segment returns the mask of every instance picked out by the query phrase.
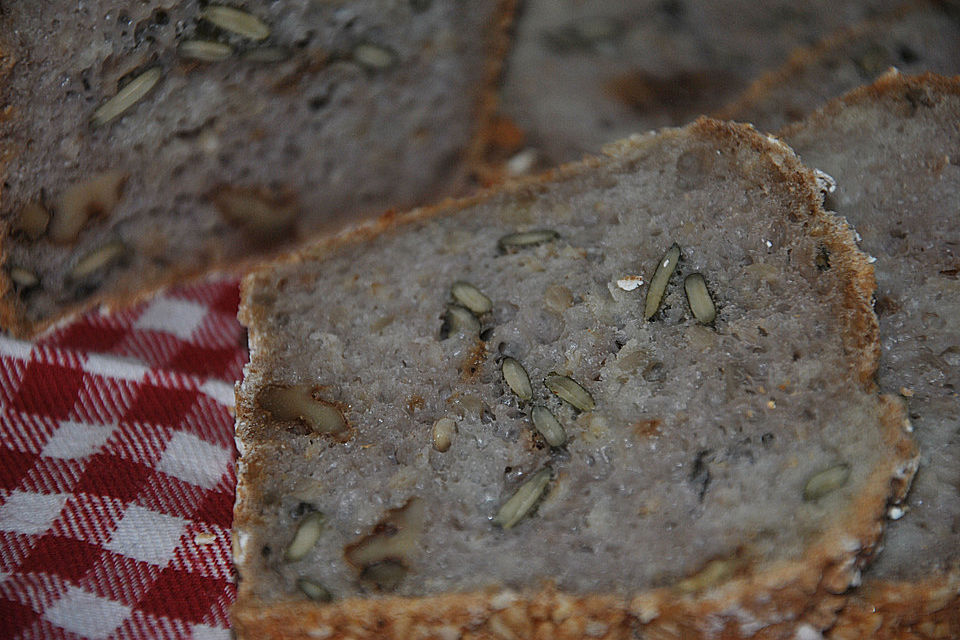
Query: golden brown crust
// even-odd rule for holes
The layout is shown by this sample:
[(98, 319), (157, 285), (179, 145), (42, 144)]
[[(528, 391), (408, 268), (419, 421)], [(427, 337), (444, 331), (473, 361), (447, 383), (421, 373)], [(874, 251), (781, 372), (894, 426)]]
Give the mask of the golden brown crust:
[[(880, 640), (904, 640), (960, 638), (960, 566), (951, 571), (916, 582), (867, 580), (845, 602), (837, 622), (828, 635), (832, 640), (852, 640), (858, 638), (876, 638)], [(863, 86), (835, 99), (810, 116), (805, 122), (790, 125), (777, 134), (788, 139), (804, 127), (816, 126), (817, 121), (831, 118), (849, 105), (874, 101), (897, 95), (922, 96), (927, 90), (949, 95), (960, 95), (960, 75), (951, 78), (929, 73), (916, 76), (905, 76), (895, 72), (889, 72), (870, 85)]]
[[(735, 578), (699, 592), (684, 593), (675, 588), (655, 589), (627, 598), (606, 594), (571, 596), (546, 585), (536, 592), (488, 591), (414, 598), (351, 598), (327, 606), (298, 602), (261, 603), (241, 580), (233, 617), (238, 635), (249, 638), (463, 638), (772, 638), (791, 637), (801, 623), (823, 630), (833, 622), (843, 593), (857, 577), (862, 564), (874, 553), (888, 504), (902, 500), (916, 467), (916, 451), (905, 431), (906, 418), (900, 401), (882, 396), (879, 409), (881, 428), (893, 454), (889, 467), (875, 469), (866, 485), (872, 489), (859, 497), (833, 529), (824, 532), (802, 558), (760, 567), (746, 567)], [(801, 165), (793, 152), (775, 139), (758, 135), (752, 127), (702, 118), (688, 127), (700, 136), (723, 145), (747, 146), (758, 151), (759, 167), (786, 184), (808, 215), (807, 225), (830, 250), (832, 268), (839, 269), (847, 284), (840, 307), (855, 375), (868, 387), (877, 362), (877, 322), (870, 303), (874, 287), (873, 269), (855, 245), (852, 229), (822, 208), (814, 174)], [(548, 182), (567, 180), (615, 162), (631, 162), (653, 141), (680, 135), (677, 130), (666, 130), (657, 136), (639, 136), (607, 146), (607, 158), (594, 157), (467, 198), (400, 215), (388, 214), (275, 261), (276, 265), (312, 260), (336, 247), (361, 243), (385, 231), (476, 205), (500, 194), (517, 195), (544, 188)], [(260, 473), (256, 455), (246, 455), (242, 441), (234, 532), (257, 524), (258, 516), (244, 506), (256, 503)], [(240, 319), (248, 328), (252, 353), (268, 346), (270, 338), (258, 329), (266, 319), (253, 294), (268, 280), (265, 271), (248, 275), (243, 282)], [(254, 417), (251, 401), (237, 393), (238, 420), (247, 423)]]
[[(213, 255), (205, 265), (188, 268), (167, 267), (162, 277), (152, 277), (146, 284), (138, 277), (127, 277), (107, 291), (100, 292), (82, 301), (64, 305), (55, 316), (34, 321), (27, 317), (25, 306), (19, 298), (5, 268), (9, 256), (6, 249), (10, 232), (9, 221), (0, 221), (0, 327), (15, 337), (27, 339), (40, 334), (68, 317), (98, 307), (106, 309), (125, 308), (147, 299), (164, 288), (221, 274), (239, 275), (290, 250), (289, 245), (248, 259), (228, 259), (221, 255)], [(516, 0), (498, 0), (497, 15), (484, 35), (488, 42), (488, 56), (475, 109), (474, 129), (471, 140), (463, 154), (464, 166), (452, 191), (462, 193), (467, 189), (469, 179), (480, 172), (484, 161), (483, 153), (497, 102), (497, 86), (503, 63), (510, 43), (509, 32), (514, 16)], [(0, 43), (0, 84), (12, 69), (14, 62)], [(0, 179), (3, 175), (9, 156), (15, 152), (0, 146)], [(0, 119), (8, 117), (13, 107), (0, 105)], [(330, 232), (328, 228), (313, 235), (319, 237)], [(4, 195), (0, 185), (0, 204)]]
[(868, 582), (849, 598), (837, 622), (827, 636), (832, 640), (851, 640), (870, 637), (880, 640), (939, 640), (960, 638), (960, 567), (944, 575), (936, 576), (917, 582)]

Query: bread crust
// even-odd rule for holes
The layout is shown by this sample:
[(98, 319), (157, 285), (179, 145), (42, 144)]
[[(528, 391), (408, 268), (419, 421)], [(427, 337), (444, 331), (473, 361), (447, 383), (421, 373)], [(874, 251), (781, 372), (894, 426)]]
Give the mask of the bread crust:
[[(96, 308), (107, 311), (128, 307), (145, 300), (167, 287), (212, 277), (237, 276), (288, 251), (289, 247), (240, 260), (228, 259), (221, 255), (213, 255), (205, 267), (189, 268), (172, 266), (165, 268), (164, 275), (145, 282), (134, 275), (129, 274), (109, 288), (81, 301), (64, 304), (56, 315), (33, 321), (26, 316), (26, 307), (19, 297), (5, 267), (9, 257), (6, 249), (11, 231), (11, 220), (0, 220), (0, 327), (15, 337), (27, 339), (38, 335), (76, 314)], [(484, 145), (489, 133), (497, 99), (497, 84), (509, 44), (509, 29), (515, 14), (516, 0), (497, 0), (496, 17), (489, 25), (482, 37), (487, 41), (488, 54), (480, 90), (474, 107), (473, 130), (470, 141), (463, 152), (464, 167), (453, 191), (463, 193), (468, 189), (470, 180), (482, 167)], [(4, 82), (17, 63), (0, 42), (0, 85)], [(17, 150), (0, 147), (0, 174), (6, 175), (6, 165)], [(16, 106), (10, 105), (0, 111), (0, 119), (16, 117)], [(3, 202), (3, 192), (0, 186), (0, 206)], [(313, 234), (322, 237), (328, 230)]]
[[(939, 575), (932, 575), (920, 581), (887, 581), (874, 579), (867, 575), (862, 586), (856, 589), (845, 602), (835, 626), (830, 630), (828, 637), (835, 640), (850, 640), (869, 637), (885, 640), (943, 639), (960, 637), (960, 567), (953, 567)], [(917, 76), (905, 76), (893, 70), (885, 74), (872, 84), (861, 87), (831, 101), (802, 122), (786, 126), (777, 135), (787, 140), (811, 122), (833, 117), (849, 105), (873, 101), (905, 92), (920, 96), (927, 91), (956, 96), (960, 95), (960, 76), (949, 77), (928, 73)]]
[[(898, 399), (880, 397), (882, 434), (895, 455), (889, 465), (871, 472), (870, 492), (859, 497), (833, 529), (824, 532), (799, 561), (786, 561), (764, 567), (750, 567), (732, 580), (697, 593), (684, 594), (672, 588), (655, 589), (626, 597), (603, 594), (573, 597), (545, 584), (533, 594), (499, 590), (414, 598), (386, 597), (373, 599), (351, 598), (327, 605), (288, 601), (266, 604), (258, 600), (241, 580), (233, 619), (238, 636), (285, 640), (295, 638), (584, 638), (777, 638), (790, 637), (804, 623), (817, 630), (829, 627), (843, 601), (839, 596), (858, 578), (861, 566), (874, 552), (888, 505), (904, 498), (916, 466), (916, 451), (906, 431), (907, 420)], [(841, 304), (845, 343), (853, 362), (851, 374), (870, 390), (878, 359), (877, 320), (870, 303), (875, 284), (868, 258), (857, 249), (851, 227), (823, 210), (813, 173), (801, 165), (791, 150), (774, 138), (758, 135), (752, 127), (702, 118), (689, 126), (701, 136), (749, 147), (770, 158), (778, 174), (805, 203), (812, 232), (830, 249), (831, 267), (839, 269), (847, 283)], [(654, 138), (650, 133), (607, 146), (604, 157), (594, 157), (461, 200), (403, 214), (388, 214), (279, 259), (272, 264), (293, 264), (318, 257), (337, 247), (361, 243), (389, 230), (475, 205), (497, 194), (540, 189), (550, 181), (563, 181), (604, 166), (605, 162), (637, 156)], [(263, 462), (241, 441), (234, 529), (235, 555), (241, 551), (237, 531), (257, 524), (259, 516), (246, 506), (258, 503)], [(271, 338), (259, 330), (266, 318), (253, 293), (268, 276), (255, 272), (244, 278), (239, 318), (249, 329), (251, 352), (267, 347)], [(237, 391), (238, 422), (253, 422), (253, 401)], [(250, 364), (247, 373), (257, 375), (256, 364)], [(660, 136), (677, 135), (666, 129)]]

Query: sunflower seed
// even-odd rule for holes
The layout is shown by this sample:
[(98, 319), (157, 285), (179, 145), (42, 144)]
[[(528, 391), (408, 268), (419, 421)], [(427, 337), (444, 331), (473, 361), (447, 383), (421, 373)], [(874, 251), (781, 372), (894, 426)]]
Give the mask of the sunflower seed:
[(294, 224), (299, 210), (296, 198), (293, 194), (285, 191), (268, 189), (263, 187), (220, 185), (207, 194), (219, 212), (230, 222), (237, 225), (249, 233), (275, 235)]
[(306, 556), (314, 546), (319, 539), (323, 530), (324, 515), (320, 512), (314, 511), (303, 518), (299, 524), (292, 541), (285, 551), (285, 560), (289, 562), (294, 562), (300, 560)]
[(329, 590), (320, 583), (308, 578), (301, 578), (297, 580), (297, 585), (301, 592), (305, 594), (310, 600), (321, 602), (331, 602), (333, 597)]
[(702, 324), (710, 324), (716, 319), (716, 310), (703, 276), (699, 273), (695, 273), (686, 277), (684, 281), (684, 288), (690, 308), (695, 318)]
[(349, 428), (346, 420), (338, 407), (317, 397), (317, 388), (309, 383), (291, 386), (270, 385), (263, 388), (257, 395), (257, 403), (277, 420), (300, 420), (316, 433), (336, 435), (344, 432)]
[(455, 300), (475, 314), (480, 315), (489, 312), (492, 308), (492, 304), (491, 300), (472, 284), (464, 281), (457, 281), (452, 284), (451, 291), (452, 295)]
[(851, 470), (849, 465), (845, 463), (841, 463), (814, 474), (807, 482), (804, 488), (803, 495), (804, 502), (814, 501), (844, 486), (849, 478)]
[(587, 390), (574, 380), (566, 376), (552, 372), (547, 375), (544, 381), (545, 386), (552, 392), (560, 398), (581, 411), (590, 411), (594, 409), (596, 405), (592, 396)]
[(434, 424), (432, 432), (432, 440), (434, 448), (440, 452), (446, 452), (451, 446), (453, 437), (456, 432), (456, 423), (451, 418), (442, 418), (437, 420)]
[(658, 263), (650, 282), (645, 300), (644, 313), (644, 319), (649, 320), (659, 309), (669, 280), (675, 269), (679, 260), (681, 251), (680, 246), (674, 243), (667, 251)]
[(532, 421), (536, 429), (545, 439), (550, 446), (555, 447), (559, 447), (564, 445), (566, 441), (566, 434), (562, 426), (553, 414), (545, 407), (538, 405), (533, 407), (531, 414)]
[(162, 75), (161, 67), (151, 67), (126, 84), (117, 94), (95, 110), (92, 116), (92, 124), (97, 127), (105, 125), (121, 115), (138, 102), (143, 99), (158, 82)]
[(550, 468), (546, 467), (537, 473), (520, 487), (501, 507), (493, 520), (493, 524), (508, 529), (514, 526), (530, 512), (544, 493), (550, 481), (552, 472)]
[(470, 310), (458, 304), (448, 304), (443, 324), (441, 328), (441, 339), (445, 339), (451, 335), (468, 334), (479, 334), (481, 327), (480, 323)]
[(69, 279), (75, 281), (80, 280), (98, 271), (106, 268), (120, 259), (126, 253), (126, 247), (121, 241), (117, 240), (109, 243), (101, 247), (86, 254), (78, 261), (69, 274)]
[(290, 57), (290, 53), (286, 49), (278, 47), (258, 47), (244, 52), (241, 57), (245, 61), (259, 63), (273, 63), (285, 61)]
[(30, 202), (21, 209), (14, 226), (14, 230), (24, 234), (31, 240), (36, 240), (46, 232), (50, 217), (48, 212), (39, 202)]
[(539, 229), (505, 235), (499, 239), (498, 244), (499, 249), (504, 252), (511, 250), (530, 247), (554, 240), (560, 236), (556, 231), (549, 229)]
[(199, 13), (199, 17), (224, 30), (254, 41), (261, 41), (270, 36), (270, 28), (259, 18), (249, 13), (232, 7), (220, 5), (209, 5)]
[(228, 59), (232, 56), (233, 50), (230, 46), (219, 42), (203, 40), (185, 40), (177, 47), (177, 52), (181, 57), (191, 59), (207, 62), (216, 62)]
[(32, 272), (20, 267), (11, 267), (9, 271), (9, 276), (14, 285), (20, 290), (27, 290), (39, 285), (39, 278)]
[(73, 243), (90, 218), (109, 216), (119, 203), (129, 175), (121, 170), (107, 170), (85, 180), (72, 185), (64, 191), (57, 201), (54, 214), (48, 228), (48, 234), (52, 242), (62, 244)]
[(501, 370), (504, 380), (513, 392), (522, 400), (532, 400), (533, 392), (530, 380), (527, 372), (523, 366), (515, 359), (511, 357), (505, 357), (502, 362), (501, 366)]
[(381, 70), (386, 69), (395, 65), (398, 59), (397, 54), (392, 50), (382, 46), (369, 43), (364, 43), (357, 46), (353, 49), (352, 56), (354, 61), (364, 67), (371, 70)]

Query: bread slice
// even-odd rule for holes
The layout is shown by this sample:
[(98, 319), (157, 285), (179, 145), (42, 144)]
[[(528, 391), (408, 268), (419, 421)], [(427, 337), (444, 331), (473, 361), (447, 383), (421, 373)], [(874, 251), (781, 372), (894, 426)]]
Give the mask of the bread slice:
[(4, 177), (0, 214), (8, 229), (0, 250), (0, 324), (19, 335), (30, 335), (65, 314), (98, 303), (118, 303), (172, 281), (216, 268), (233, 267), (274, 252), (306, 236), (397, 206), (407, 207), (462, 190), (473, 158), (473, 141), (489, 111), (493, 76), (502, 54), (511, 0), (409, 0), (222, 2), (168, 0), (162, 3), (52, 0), (6, 3), (0, 18), (2, 59), (9, 68), (0, 90)]
[(240, 316), (249, 331), (251, 359), (237, 393), (238, 489), (233, 534), (240, 581), (233, 622), (241, 638), (518, 638), (776, 636), (824, 628), (880, 532), (886, 505), (905, 491), (915, 460), (898, 403), (866, 391), (877, 356), (872, 271), (846, 226), (822, 210), (816, 179), (786, 147), (748, 127), (703, 119), (690, 126), (615, 143), (605, 155), (499, 191), (371, 223), (301, 251), (245, 279)]
[(755, 81), (741, 96), (715, 114), (719, 117), (750, 122), (761, 130), (774, 131), (809, 114), (830, 100), (875, 79), (893, 65), (906, 75), (927, 72), (952, 74), (960, 72), (960, 11), (944, 2), (916, 2), (832, 35), (816, 45), (799, 50), (779, 69), (767, 73)]
[(713, 113), (739, 94), (755, 77), (784, 63), (795, 48), (810, 45), (838, 29), (858, 23), (878, 11), (887, 11), (901, 4), (901, 0), (786, 2), (753, 2), (741, 0), (684, 1), (676, 0), (527, 0), (517, 22), (517, 36), (506, 67), (501, 111), (527, 134), (527, 144), (542, 155), (542, 163), (551, 166), (599, 151), (604, 143), (658, 127), (684, 124), (701, 114)]
[[(957, 208), (960, 198), (960, 79), (929, 75), (909, 77), (890, 72), (871, 86), (856, 90), (782, 132), (783, 139), (793, 145), (805, 162), (829, 173), (838, 183), (828, 202), (862, 234), (862, 248), (874, 256), (878, 284), (876, 300), (882, 350), (877, 380), (883, 390), (902, 395), (907, 403), (923, 462), (905, 506), (896, 510), (884, 547), (836, 637), (897, 637), (913, 628), (920, 637), (960, 637), (960, 404), (957, 394), (960, 347), (960, 221)], [(930, 628), (921, 632), (920, 623)]]

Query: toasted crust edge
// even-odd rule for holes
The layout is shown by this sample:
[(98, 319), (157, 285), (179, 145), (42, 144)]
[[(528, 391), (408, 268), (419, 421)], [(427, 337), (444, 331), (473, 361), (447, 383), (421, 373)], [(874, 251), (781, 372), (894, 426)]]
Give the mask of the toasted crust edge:
[[(896, 456), (889, 465), (874, 470), (869, 485), (874, 488), (850, 506), (850, 527), (825, 532), (800, 561), (780, 563), (746, 575), (699, 594), (682, 595), (671, 589), (652, 590), (627, 599), (611, 595), (570, 596), (546, 585), (534, 595), (506, 591), (489, 591), (415, 598), (350, 599), (324, 606), (300, 602), (261, 603), (240, 582), (239, 597), (231, 615), (239, 636), (283, 640), (312, 637), (339, 639), (430, 637), (470, 638), (582, 638), (591, 631), (605, 638), (634, 638), (638, 632), (688, 638), (782, 637), (801, 623), (820, 630), (830, 626), (842, 601), (839, 595), (857, 579), (861, 566), (872, 555), (883, 528), (887, 506), (904, 498), (917, 465), (916, 450), (906, 431), (907, 420), (901, 403), (886, 396), (879, 398), (882, 433)], [(855, 376), (868, 390), (878, 362), (877, 321), (870, 302), (875, 286), (872, 267), (854, 243), (854, 233), (847, 224), (823, 209), (813, 173), (802, 165), (791, 149), (772, 137), (761, 136), (750, 126), (701, 118), (689, 126), (704, 135), (748, 145), (760, 153), (768, 153), (793, 192), (803, 194), (812, 230), (831, 251), (831, 266), (840, 269), (847, 283), (843, 297), (844, 345), (853, 355)], [(458, 201), (450, 200), (435, 206), (402, 214), (390, 214), (324, 239), (317, 244), (281, 258), (244, 278), (241, 289), (240, 321), (248, 327), (252, 354), (267, 345), (270, 339), (257, 329), (265, 318), (251, 298), (270, 267), (312, 260), (339, 246), (363, 242), (396, 227), (476, 205), (500, 193), (513, 194), (571, 178), (641, 151), (654, 134), (645, 134), (612, 144), (604, 149), (605, 156), (589, 158)], [(256, 470), (247, 468), (240, 455), (235, 524), (255, 521), (243, 509), (256, 493)], [(252, 409), (237, 386), (237, 422), (252, 418)]]
[[(919, 581), (883, 581), (867, 577), (862, 585), (848, 597), (833, 628), (827, 636), (833, 640), (851, 640), (870, 637), (880, 640), (899, 640), (960, 638), (960, 566)], [(960, 75), (951, 77), (927, 72), (919, 75), (905, 75), (893, 70), (884, 74), (873, 83), (859, 87), (831, 101), (799, 122), (784, 127), (776, 136), (788, 138), (809, 123), (835, 115), (848, 105), (877, 100), (893, 94), (908, 91), (918, 92), (931, 90), (950, 95), (960, 95)]]
[[(164, 275), (143, 283), (133, 284), (129, 278), (122, 280), (119, 291), (104, 291), (82, 301), (61, 307), (56, 314), (36, 320), (26, 318), (26, 306), (19, 298), (5, 268), (9, 256), (5, 249), (11, 232), (9, 220), (0, 220), (0, 328), (16, 338), (30, 339), (81, 313), (98, 308), (109, 310), (130, 307), (169, 287), (199, 281), (209, 277), (228, 276), (235, 277), (290, 250), (289, 245), (254, 258), (228, 259), (218, 256), (204, 266), (195, 268), (169, 268)], [(483, 152), (497, 105), (497, 84), (510, 42), (509, 32), (515, 13), (517, 0), (497, 0), (494, 16), (483, 37), (487, 40), (488, 55), (484, 66), (479, 94), (474, 106), (473, 131), (463, 151), (464, 166), (451, 181), (451, 192), (462, 193), (468, 188), (471, 176), (481, 170), (484, 162)], [(16, 61), (6, 53), (4, 43), (0, 40), (0, 83), (4, 82), (11, 72)], [(0, 176), (6, 175), (6, 166), (14, 152), (0, 147)], [(310, 233), (307, 239), (321, 237), (330, 231), (322, 231)], [(10, 117), (10, 113), (0, 112), (0, 118)], [(0, 187), (0, 203), (4, 197)]]

